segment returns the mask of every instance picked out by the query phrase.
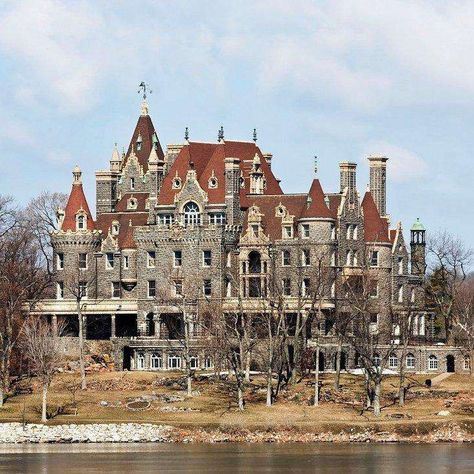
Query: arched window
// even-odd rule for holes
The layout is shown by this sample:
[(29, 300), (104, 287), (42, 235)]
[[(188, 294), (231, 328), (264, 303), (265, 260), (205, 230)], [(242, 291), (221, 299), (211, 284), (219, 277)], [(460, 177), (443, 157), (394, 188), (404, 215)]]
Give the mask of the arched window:
[(397, 354), (392, 353), (389, 357), (389, 367), (392, 368), (396, 368), (398, 365), (398, 359), (396, 355)]
[(261, 258), (260, 253), (256, 251), (251, 251), (253, 252), (250, 252), (248, 257), (249, 265), (249, 273), (261, 273)]
[(358, 227), (359, 226), (355, 225), (353, 227), (353, 240), (357, 240), (358, 238)]
[(412, 353), (408, 353), (406, 357), (406, 367), (412, 369), (416, 368), (415, 367), (415, 358), (413, 354)]
[(192, 202), (188, 202), (184, 207), (184, 221), (185, 225), (199, 225), (201, 221), (201, 217), (199, 207), (196, 203)]
[(83, 214), (78, 214), (76, 219), (78, 220), (76, 222), (77, 226), (77, 230), (85, 230), (86, 228), (86, 216)]
[(428, 369), (431, 370), (437, 370), (438, 368), (438, 358), (434, 355), (433, 354), (428, 357)]
[(145, 367), (145, 356), (143, 353), (139, 353), (137, 357), (137, 369), (144, 369)]
[(153, 353), (151, 356), (151, 368), (156, 370), (157, 369), (161, 369), (162, 367), (162, 360), (161, 355), (157, 353)]

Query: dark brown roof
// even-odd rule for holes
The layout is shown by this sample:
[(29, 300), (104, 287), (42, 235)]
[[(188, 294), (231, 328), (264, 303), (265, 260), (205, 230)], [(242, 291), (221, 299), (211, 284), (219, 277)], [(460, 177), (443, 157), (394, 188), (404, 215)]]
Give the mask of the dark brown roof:
[(332, 218), (333, 216), (331, 211), (326, 205), (325, 200), (325, 196), (320, 183), (319, 179), (314, 179), (311, 186), (308, 197), (310, 198), (309, 205), (305, 206), (302, 213), (301, 217), (306, 218)]
[(108, 213), (100, 214), (97, 219), (97, 226), (103, 233), (104, 237), (107, 236), (112, 226), (112, 221), (118, 221), (120, 226), (118, 237), (118, 244), (120, 249), (132, 249), (137, 247), (133, 237), (133, 232), (135, 227), (138, 226), (146, 225), (148, 216), (148, 213), (140, 212), (128, 212), (126, 213), (116, 212), (114, 213)]

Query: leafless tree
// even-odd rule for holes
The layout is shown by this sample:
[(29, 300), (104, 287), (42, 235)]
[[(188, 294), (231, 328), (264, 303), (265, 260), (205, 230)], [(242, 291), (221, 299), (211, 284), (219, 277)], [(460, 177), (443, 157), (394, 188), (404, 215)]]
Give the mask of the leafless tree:
[(0, 267), (1, 271), (0, 280), (0, 406), (3, 405), (4, 395), (10, 388), (10, 372), (12, 352), (17, 343), (19, 334), (29, 312), (44, 294), (50, 283), (41, 264), (41, 254), (31, 235), (31, 230), (23, 224), (18, 213), (9, 208), (11, 201), (3, 200), (4, 205), (8, 207), (0, 211), (2, 221), (0, 232)]
[(427, 249), (427, 253), (429, 264), (428, 268), (429, 274), (427, 280), (427, 294), (428, 300), (432, 303), (443, 320), (447, 339), (449, 343), (453, 343), (454, 313), (457, 299), (462, 286), (468, 275), (469, 267), (473, 260), (473, 250), (465, 246), (461, 240), (445, 231), (434, 235), (428, 242)]
[(51, 232), (58, 229), (57, 214), (58, 209), (64, 209), (67, 201), (67, 195), (63, 193), (55, 193), (43, 191), (40, 195), (30, 201), (23, 213), (25, 220), (30, 226), (33, 235), (44, 258), (44, 265), (49, 275), (53, 272), (53, 263), (52, 265), (53, 252), (51, 244)]
[(38, 378), (41, 383), (42, 389), (42, 422), (47, 423), (47, 403), (48, 391), (54, 375), (56, 371), (61, 364), (63, 354), (61, 350), (60, 335), (64, 328), (63, 323), (58, 323), (56, 331), (52, 331), (51, 326), (41, 318), (30, 318), (24, 326), (22, 331), (20, 344), (29, 363), (29, 369)]

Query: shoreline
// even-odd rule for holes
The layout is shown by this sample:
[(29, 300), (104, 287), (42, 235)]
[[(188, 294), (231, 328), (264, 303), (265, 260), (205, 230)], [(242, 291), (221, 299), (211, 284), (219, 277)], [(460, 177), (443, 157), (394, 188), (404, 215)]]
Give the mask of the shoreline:
[(197, 444), (232, 443), (326, 443), (410, 443), (414, 444), (455, 443), (474, 443), (474, 436), (471, 426), (453, 421), (447, 421), (434, 424), (429, 430), (420, 423), (413, 423), (399, 430), (395, 427), (390, 431), (382, 431), (378, 426), (366, 427), (342, 426), (338, 432), (329, 431), (323, 432), (286, 426), (263, 429), (251, 429), (231, 426), (209, 429), (198, 427), (188, 429), (167, 425), (148, 423), (102, 423), (46, 425), (40, 424), (0, 423), (0, 445), (15, 444), (73, 444), (88, 443), (92, 444), (113, 443), (193, 443)]

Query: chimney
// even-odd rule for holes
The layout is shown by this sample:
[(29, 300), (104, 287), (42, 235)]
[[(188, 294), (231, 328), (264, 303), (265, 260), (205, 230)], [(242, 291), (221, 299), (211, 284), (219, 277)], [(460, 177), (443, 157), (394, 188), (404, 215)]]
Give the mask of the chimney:
[(357, 164), (353, 162), (344, 161), (339, 164), (340, 170), (340, 192), (343, 193), (347, 187), (348, 189), (348, 195), (354, 196), (356, 192), (356, 170)]
[(369, 156), (370, 180), (369, 188), (379, 213), (382, 217), (387, 215), (386, 208), (386, 163), (388, 158), (384, 156)]

